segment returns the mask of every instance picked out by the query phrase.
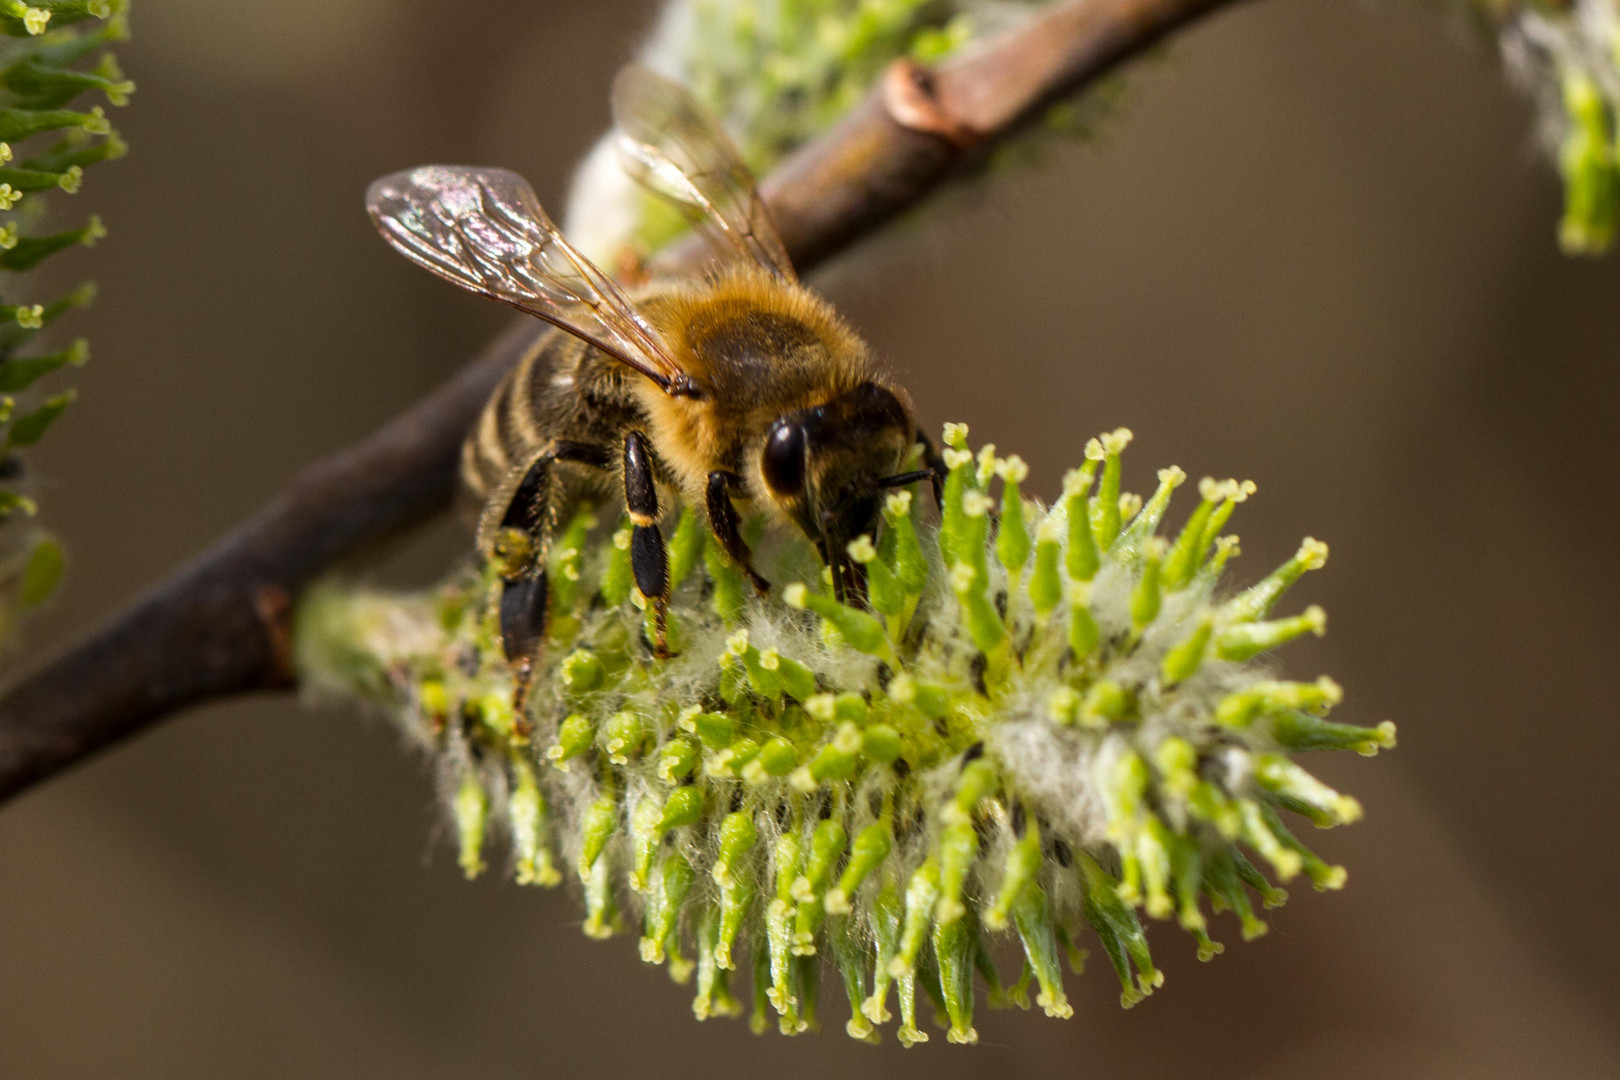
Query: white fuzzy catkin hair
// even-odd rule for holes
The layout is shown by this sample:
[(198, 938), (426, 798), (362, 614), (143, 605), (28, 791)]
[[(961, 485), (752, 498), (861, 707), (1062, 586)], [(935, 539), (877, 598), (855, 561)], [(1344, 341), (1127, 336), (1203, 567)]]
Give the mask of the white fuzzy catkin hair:
[[(1345, 872), (1320, 861), (1282, 822), (1288, 812), (1323, 826), (1355, 820), (1360, 808), (1292, 763), (1296, 749), (1353, 749), (1366, 754), (1393, 743), (1393, 727), (1357, 728), (1322, 719), (1340, 695), (1336, 684), (1279, 682), (1256, 658), (1324, 622), (1319, 610), (1267, 621), (1282, 591), (1326, 557), (1315, 540), (1253, 588), (1226, 598), (1219, 581), (1236, 544), (1218, 534), (1253, 486), (1204, 480), (1198, 506), (1174, 539), (1155, 536), (1183, 472), (1167, 468), (1148, 500), (1119, 492), (1123, 430), (1093, 441), (1053, 509), (1022, 499), (1023, 462), (965, 448), (966, 428), (949, 424), (944, 509), (935, 527), (908, 492), (890, 497), (880, 538), (851, 545), (868, 570), (869, 607), (847, 607), (816, 587), (789, 583), (773, 598), (755, 599), (689, 509), (671, 534), (673, 660), (651, 656), (624, 546), (578, 517), (552, 554), (552, 621), (525, 714), (511, 711), (512, 679), (493, 626), (493, 569), (458, 577), (434, 597), (392, 598), (331, 588), (304, 601), (296, 640), (304, 683), (379, 701), (436, 763), (468, 875), (482, 871), (490, 831), (507, 835), (518, 881), (546, 884), (575, 876), (594, 937), (639, 924), (642, 955), (683, 980), (696, 970), (699, 1017), (740, 1011), (727, 978), (752, 968), (756, 1025), (773, 1009), (784, 1033), (813, 1027), (819, 963), (830, 955), (851, 1000), (849, 1034), (872, 1039), (895, 990), (902, 1042), (920, 1042), (915, 993), (921, 985), (943, 1002), (952, 1041), (973, 1041), (974, 967), (989, 980), (989, 998), (1021, 1000), (1031, 978), (1049, 1015), (1070, 1014), (1056, 958), (1089, 929), (1101, 942), (1130, 1005), (1160, 984), (1136, 910), (1180, 922), (1206, 958), (1217, 952), (1201, 906), (1236, 912), (1245, 937), (1263, 932), (1249, 890), (1270, 907), (1284, 898), (1244, 852), (1284, 880), (1302, 872), (1319, 888), (1341, 887)], [(1026, 952), (1025, 976), (1009, 991), (993, 973), (982, 937), (1011, 931)], [(791, 543), (771, 571), (776, 581), (818, 583), (815, 561)]]

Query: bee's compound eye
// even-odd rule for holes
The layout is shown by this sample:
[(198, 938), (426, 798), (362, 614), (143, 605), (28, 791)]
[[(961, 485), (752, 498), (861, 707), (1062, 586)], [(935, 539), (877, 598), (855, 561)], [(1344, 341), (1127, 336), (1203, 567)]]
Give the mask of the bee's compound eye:
[(779, 496), (797, 495), (802, 493), (804, 482), (805, 433), (802, 425), (782, 419), (774, 425), (767, 438), (762, 458), (762, 470), (765, 481), (772, 491)]

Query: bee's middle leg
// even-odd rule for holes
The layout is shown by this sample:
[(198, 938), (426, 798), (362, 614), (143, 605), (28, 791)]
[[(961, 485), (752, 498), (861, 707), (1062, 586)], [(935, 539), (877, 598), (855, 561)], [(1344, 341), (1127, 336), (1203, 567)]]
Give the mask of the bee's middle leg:
[(626, 434), (623, 445), (623, 474), (626, 508), (633, 525), (631, 540), (631, 564), (636, 586), (653, 607), (655, 621), (654, 654), (661, 658), (673, 656), (667, 644), (667, 611), (669, 595), (668, 561), (666, 543), (658, 527), (660, 514), (651, 450), (644, 435), (633, 430)]

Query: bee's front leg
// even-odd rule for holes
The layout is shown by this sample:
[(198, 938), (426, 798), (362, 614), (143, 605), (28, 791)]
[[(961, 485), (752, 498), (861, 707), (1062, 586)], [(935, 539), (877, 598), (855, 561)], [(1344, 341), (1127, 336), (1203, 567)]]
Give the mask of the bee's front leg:
[(916, 433), (917, 440), (923, 447), (923, 462), (931, 474), (931, 485), (937, 509), (943, 509), (943, 489), (944, 479), (948, 471), (940, 454), (930, 436), (919, 426)]
[(633, 525), (631, 541), (631, 564), (636, 586), (653, 606), (655, 621), (654, 654), (660, 658), (673, 656), (667, 644), (667, 611), (669, 588), (668, 561), (665, 541), (658, 527), (660, 513), (651, 450), (644, 435), (632, 430), (625, 435), (623, 447), (623, 473), (626, 507)]
[(729, 558), (741, 568), (750, 580), (758, 596), (767, 595), (771, 584), (754, 570), (751, 561), (751, 552), (740, 531), (740, 522), (730, 496), (731, 486), (739, 480), (734, 474), (719, 469), (708, 474), (706, 493), (706, 508), (713, 534)]

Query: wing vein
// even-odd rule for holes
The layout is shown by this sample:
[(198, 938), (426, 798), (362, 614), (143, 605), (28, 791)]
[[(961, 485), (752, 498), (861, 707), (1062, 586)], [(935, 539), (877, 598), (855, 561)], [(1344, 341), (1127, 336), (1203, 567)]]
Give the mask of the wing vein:
[(381, 178), (367, 192), (367, 208), (380, 233), (401, 253), (427, 270), (469, 290), (499, 300), (560, 327), (638, 371), (671, 393), (691, 386), (668, 345), (622, 290), (561, 236), (525, 180), (506, 170), (447, 166), (427, 166)]

